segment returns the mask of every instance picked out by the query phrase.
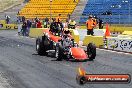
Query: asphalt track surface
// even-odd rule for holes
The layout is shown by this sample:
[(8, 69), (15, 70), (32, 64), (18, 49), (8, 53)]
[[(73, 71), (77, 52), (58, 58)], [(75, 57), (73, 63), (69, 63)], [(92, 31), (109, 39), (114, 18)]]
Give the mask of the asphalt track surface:
[(80, 62), (60, 61), (55, 61), (55, 58), (37, 55), (35, 49), (35, 39), (17, 36), (17, 31), (5, 30), (7, 31), (2, 30), (1, 32), (0, 30), (0, 88), (132, 88), (132, 83), (128, 84), (87, 84), (83, 86), (81, 86), (77, 84), (75, 78), (76, 80), (77, 69), (80, 64), (84, 67), (88, 73), (93, 74), (128, 74), (132, 75), (132, 55), (119, 53), (101, 50), (97, 50), (97, 56), (95, 61)]

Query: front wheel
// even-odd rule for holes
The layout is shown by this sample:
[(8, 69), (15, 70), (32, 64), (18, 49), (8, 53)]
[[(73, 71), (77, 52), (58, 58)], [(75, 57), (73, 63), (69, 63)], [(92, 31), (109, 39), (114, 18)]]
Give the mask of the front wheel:
[(46, 52), (44, 44), (42, 37), (41, 38), (37, 38), (36, 41), (36, 50), (39, 56), (40, 55), (46, 55)]
[(96, 47), (93, 43), (89, 43), (87, 47), (87, 55), (89, 56), (89, 60), (91, 60), (95, 59), (96, 55)]
[(56, 45), (55, 52), (55, 57), (56, 57), (58, 61), (62, 61), (64, 54), (63, 56), (63, 51), (61, 46), (57, 43)]

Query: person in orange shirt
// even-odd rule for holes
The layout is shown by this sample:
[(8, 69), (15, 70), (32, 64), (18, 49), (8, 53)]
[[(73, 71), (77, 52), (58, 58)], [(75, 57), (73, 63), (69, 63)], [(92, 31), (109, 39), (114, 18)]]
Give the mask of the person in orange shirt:
[(60, 20), (61, 15), (60, 13), (56, 19), (56, 22), (59, 23), (61, 22), (61, 18)]
[(95, 27), (92, 15), (90, 15), (88, 20), (86, 21), (87, 31), (87, 35), (93, 35), (94, 34), (93, 29)]
[(95, 26), (93, 27), (96, 27), (98, 23), (97, 20), (96, 16), (94, 16), (93, 21)]
[(64, 29), (61, 19), (61, 15), (60, 13), (56, 19), (56, 23), (58, 27), (58, 30), (60, 25), (60, 31), (61, 33)]

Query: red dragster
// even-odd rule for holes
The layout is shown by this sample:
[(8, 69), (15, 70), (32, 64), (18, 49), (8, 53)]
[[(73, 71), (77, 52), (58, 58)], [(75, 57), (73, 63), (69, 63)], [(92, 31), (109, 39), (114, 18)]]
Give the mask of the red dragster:
[(67, 35), (59, 36), (54, 35), (53, 33), (48, 30), (50, 29), (47, 29), (43, 31), (44, 35), (40, 37), (39, 36), (36, 40), (36, 50), (39, 55), (47, 55), (47, 53), (51, 51), (54, 52), (54, 56), (58, 59), (56, 60), (63, 60), (61, 59), (69, 60), (73, 59), (72, 60), (82, 61), (90, 59), (90, 60), (95, 59), (96, 53), (96, 48), (92, 43), (87, 46), (87, 54), (86, 51), (79, 47), (77, 43), (73, 41), (75, 40), (73, 39)]

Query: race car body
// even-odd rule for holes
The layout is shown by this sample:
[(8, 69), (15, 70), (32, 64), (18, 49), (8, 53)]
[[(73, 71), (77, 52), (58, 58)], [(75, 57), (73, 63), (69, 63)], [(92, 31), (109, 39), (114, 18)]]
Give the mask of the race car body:
[(47, 52), (48, 54), (51, 50), (54, 54), (53, 55), (58, 59), (56, 60), (61, 60), (63, 59), (68, 60), (72, 59), (80, 61), (87, 60), (89, 59), (89, 57), (88, 53), (85, 52), (84, 49), (80, 48), (76, 42), (74, 42), (74, 39), (71, 39), (73, 38), (67, 35), (57, 36), (53, 33), (51, 32), (47, 29), (43, 31), (44, 35), (38, 38), (37, 37), (36, 44), (36, 50), (39, 55), (47, 55)]
[(46, 35), (47, 35), (47, 36), (50, 40), (55, 42), (56, 44), (58, 41), (59, 40), (62, 38), (59, 36), (57, 36), (53, 35), (50, 31), (49, 33), (49, 29), (47, 29), (42, 32)]
[(85, 51), (81, 48), (77, 47), (72, 47), (71, 49), (71, 53), (73, 57), (74, 58), (80, 60), (86, 60), (84, 59), (88, 58), (88, 56)]

